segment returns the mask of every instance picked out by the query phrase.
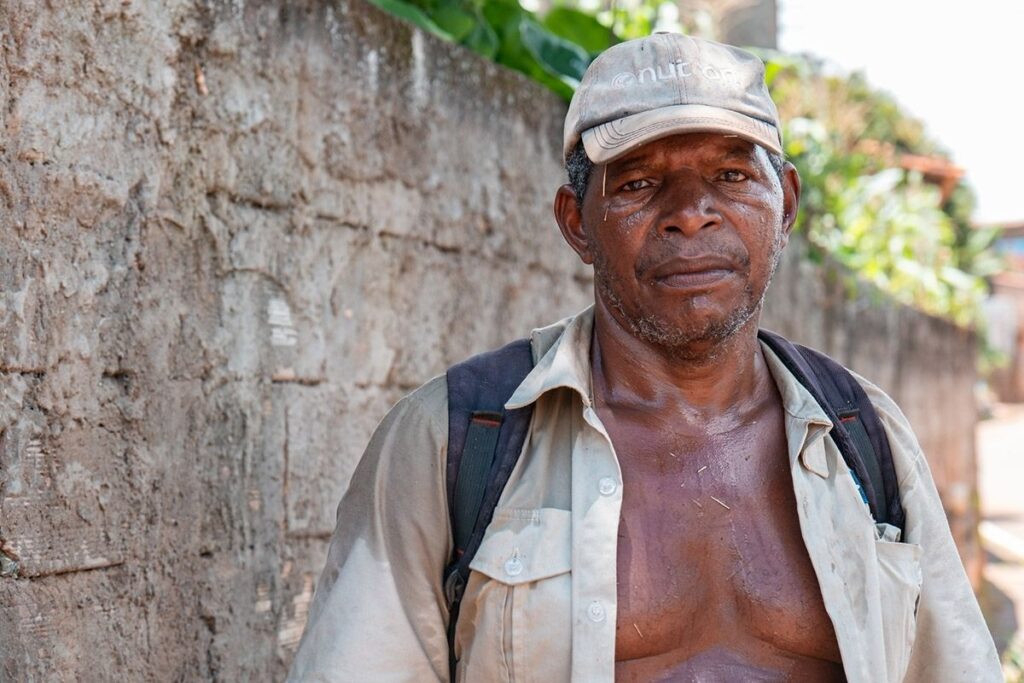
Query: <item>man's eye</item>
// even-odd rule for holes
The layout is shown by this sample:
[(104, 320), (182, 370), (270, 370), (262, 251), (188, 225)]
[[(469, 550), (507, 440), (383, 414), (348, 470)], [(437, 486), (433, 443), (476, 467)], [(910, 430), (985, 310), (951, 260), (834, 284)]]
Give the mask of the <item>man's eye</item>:
[(639, 179), (630, 181), (621, 186), (623, 191), (635, 191), (652, 186), (652, 184), (649, 180), (643, 179)]
[(723, 171), (720, 176), (722, 179), (728, 182), (741, 182), (748, 179), (748, 175), (741, 171), (733, 169)]

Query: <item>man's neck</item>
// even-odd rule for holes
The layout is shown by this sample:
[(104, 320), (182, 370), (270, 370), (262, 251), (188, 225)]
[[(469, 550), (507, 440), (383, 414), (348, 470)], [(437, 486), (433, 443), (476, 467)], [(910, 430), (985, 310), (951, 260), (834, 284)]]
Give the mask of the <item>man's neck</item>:
[(695, 345), (685, 353), (678, 353), (638, 337), (634, 332), (624, 327), (600, 301), (596, 305), (591, 359), (595, 400), (610, 409), (643, 410), (669, 413), (701, 430), (719, 431), (730, 428), (758, 409), (770, 394), (772, 380), (757, 338), (759, 312), (728, 338), (713, 344)]

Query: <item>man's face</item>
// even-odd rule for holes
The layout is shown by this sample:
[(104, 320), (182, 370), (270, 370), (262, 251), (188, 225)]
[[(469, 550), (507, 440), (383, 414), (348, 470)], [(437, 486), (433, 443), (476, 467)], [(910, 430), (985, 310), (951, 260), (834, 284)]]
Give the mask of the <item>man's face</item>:
[(800, 179), (788, 163), (781, 180), (763, 148), (736, 137), (702, 133), (679, 135), (654, 141), (604, 166), (595, 166), (580, 209), (568, 185), (560, 189), (555, 208), (564, 235), (585, 262), (594, 264), (598, 302), (624, 327), (643, 339), (678, 354), (707, 353), (757, 314), (796, 215)]

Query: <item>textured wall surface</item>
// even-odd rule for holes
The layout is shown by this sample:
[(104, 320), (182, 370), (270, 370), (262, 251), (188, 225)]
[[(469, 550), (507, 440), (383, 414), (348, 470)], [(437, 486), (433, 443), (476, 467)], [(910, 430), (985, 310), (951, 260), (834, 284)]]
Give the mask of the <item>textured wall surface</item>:
[(394, 400), (450, 363), (583, 306), (587, 284), (550, 220), (551, 188), (558, 184), (559, 102), (515, 75), (413, 31), (360, 2), (116, 2), (0, 4), (3, 59), (0, 63), (0, 208), (0, 529), (7, 576), (0, 578), (0, 679), (73, 680), (267, 680), (280, 677), (298, 639), (339, 496), (372, 428)]
[[(549, 213), (553, 189), (562, 179), (557, 157), (564, 104), (516, 75), (413, 31), (357, 0), (230, 2), (116, 0), (72, 3), (0, 0), (0, 680), (268, 680), (281, 678), (300, 635), (339, 497), (374, 424), (397, 398), (454, 361), (581, 308), (588, 298), (588, 276), (562, 245)], [(778, 276), (771, 325), (848, 358), (903, 399), (957, 498), (971, 446), (970, 375), (970, 339), (906, 309), (848, 302), (823, 273), (793, 262)]]

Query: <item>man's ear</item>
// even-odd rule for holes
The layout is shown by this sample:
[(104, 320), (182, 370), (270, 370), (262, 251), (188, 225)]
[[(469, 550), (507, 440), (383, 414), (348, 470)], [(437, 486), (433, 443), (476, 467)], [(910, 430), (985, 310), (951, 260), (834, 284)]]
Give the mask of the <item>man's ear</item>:
[(783, 217), (782, 228), (787, 240), (795, 224), (799, 209), (801, 190), (801, 181), (797, 169), (789, 162), (784, 162), (782, 183), (783, 199)]
[(558, 189), (554, 201), (554, 214), (564, 239), (584, 263), (590, 265), (594, 261), (590, 246), (589, 237), (583, 227), (582, 211), (571, 185), (565, 184)]

